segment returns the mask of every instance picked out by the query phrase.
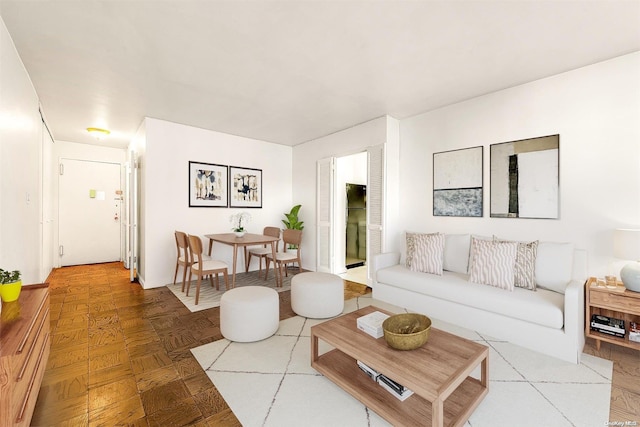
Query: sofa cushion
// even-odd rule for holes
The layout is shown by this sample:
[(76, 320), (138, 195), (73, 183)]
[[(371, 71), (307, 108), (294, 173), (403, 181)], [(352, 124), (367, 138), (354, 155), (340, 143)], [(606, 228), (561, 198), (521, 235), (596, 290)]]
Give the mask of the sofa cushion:
[(475, 283), (488, 285), (511, 291), (514, 289), (514, 269), (518, 243), (514, 242), (486, 241), (485, 240), (473, 239), (472, 243), (475, 253), (471, 268), (470, 281)]
[(406, 264), (410, 270), (441, 275), (443, 270), (443, 255), (445, 240), (443, 234), (437, 233), (430, 234), (418, 233), (406, 233), (407, 253)]
[(572, 279), (573, 260), (574, 248), (572, 243), (543, 242), (539, 242), (537, 250), (535, 269), (535, 277), (537, 286), (563, 294), (567, 285)]
[(535, 293), (522, 288), (515, 288), (513, 292), (505, 292), (498, 288), (487, 286), (480, 286), (468, 281), (468, 275), (446, 271), (440, 276), (411, 271), (402, 265), (395, 265), (391, 267), (380, 269), (375, 276), (378, 282), (453, 302), (552, 328), (561, 329), (564, 324), (564, 295), (551, 291), (540, 289)]
[(469, 265), (470, 238), (470, 234), (445, 234), (445, 242), (443, 262), (443, 268), (444, 270), (467, 274)]
[[(537, 254), (538, 241), (534, 241), (532, 242), (517, 242), (518, 244), (516, 259), (514, 270), (514, 286), (536, 291), (535, 273), (535, 262)], [(508, 242), (509, 240), (500, 239), (494, 236), (494, 241), (499, 241)]]

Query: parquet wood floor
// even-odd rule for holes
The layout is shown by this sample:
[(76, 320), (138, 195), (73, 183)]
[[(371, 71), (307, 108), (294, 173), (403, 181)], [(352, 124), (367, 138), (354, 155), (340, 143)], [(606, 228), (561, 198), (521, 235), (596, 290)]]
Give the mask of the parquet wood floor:
[[(140, 285), (129, 283), (129, 271), (123, 268), (121, 262), (55, 269), (49, 277), (50, 291), (52, 344), (50, 356), (32, 421), (33, 426), (109, 426), (118, 425), (141, 426), (240, 426), (238, 420), (191, 354), (190, 349), (222, 338), (219, 328), (219, 307), (192, 313), (166, 288), (143, 290)], [(603, 343), (600, 351), (596, 351), (594, 343), (589, 341), (584, 351), (614, 361), (610, 421), (640, 420), (640, 352)], [(280, 294), (281, 320), (293, 316), (288, 291)], [(369, 288), (350, 282), (345, 282), (345, 299), (367, 292)]]
[[(237, 419), (192, 355), (190, 349), (222, 338), (219, 327), (219, 307), (192, 313), (165, 287), (145, 290), (138, 284), (129, 283), (129, 271), (123, 268), (121, 262), (55, 269), (50, 276), (51, 352), (32, 421), (33, 426), (110, 426), (119, 425), (142, 426), (240, 426)], [(291, 309), (290, 292), (280, 292), (281, 320), (295, 315)], [(367, 287), (347, 281), (345, 285), (345, 299), (366, 292)]]

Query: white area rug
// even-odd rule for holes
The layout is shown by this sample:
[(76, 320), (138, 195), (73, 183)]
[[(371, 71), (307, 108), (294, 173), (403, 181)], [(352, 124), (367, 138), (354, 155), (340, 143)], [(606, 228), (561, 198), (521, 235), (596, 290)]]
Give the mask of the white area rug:
[[(220, 290), (216, 290), (214, 285), (213, 288), (208, 279), (202, 281), (200, 290), (199, 303), (195, 306), (196, 280), (192, 281), (188, 296), (186, 296), (186, 284), (185, 287), (185, 292), (180, 291), (182, 287), (181, 276), (176, 284), (168, 284), (166, 285), (174, 294), (191, 312), (195, 312), (219, 306), (221, 296), (226, 290), (223, 278), (220, 274), (219, 281)], [(290, 290), (290, 282), (292, 277), (296, 274), (297, 270), (288, 272), (288, 277), (284, 278), (282, 287), (276, 287), (272, 268), (271, 270), (268, 280), (258, 277), (258, 271), (236, 274), (236, 287), (249, 286), (264, 286), (272, 288), (279, 292)], [(229, 273), (229, 286), (231, 286), (231, 276)]]
[[(389, 426), (387, 422), (340, 388), (310, 367), (310, 327), (323, 321), (296, 317), (281, 321), (277, 334), (265, 340), (253, 343), (236, 343), (223, 339), (191, 350), (193, 354), (244, 427), (262, 426)], [(489, 372), (489, 392), (465, 425), (470, 427), (539, 426), (602, 426), (608, 421), (612, 371), (612, 362), (583, 353), (581, 364), (575, 365), (433, 319), (434, 326), (490, 347)], [(345, 313), (370, 305), (374, 305), (393, 312), (404, 312), (399, 308), (374, 300), (368, 296), (345, 301)], [(321, 340), (321, 353), (330, 350)], [(479, 379), (479, 369), (472, 375)]]

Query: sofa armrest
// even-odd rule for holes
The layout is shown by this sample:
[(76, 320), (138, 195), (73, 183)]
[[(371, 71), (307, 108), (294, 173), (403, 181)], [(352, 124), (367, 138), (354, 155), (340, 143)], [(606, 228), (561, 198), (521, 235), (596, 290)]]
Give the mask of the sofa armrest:
[(584, 330), (585, 326), (584, 315), (584, 290), (585, 286), (584, 283), (573, 279), (567, 286), (565, 290), (564, 307), (564, 328), (567, 335), (584, 338)]
[(373, 271), (376, 272), (381, 269), (389, 267), (394, 265), (399, 264), (400, 258), (400, 252), (390, 252), (388, 253), (383, 253), (375, 255), (373, 261)]

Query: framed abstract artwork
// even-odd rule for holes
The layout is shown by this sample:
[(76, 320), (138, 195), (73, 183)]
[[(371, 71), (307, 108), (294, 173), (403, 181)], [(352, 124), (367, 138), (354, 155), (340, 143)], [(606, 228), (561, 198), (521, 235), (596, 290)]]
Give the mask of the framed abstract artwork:
[(483, 217), (483, 146), (442, 152), (433, 154), (433, 216)]
[(228, 166), (222, 165), (189, 161), (189, 207), (228, 207), (228, 183)]
[(257, 208), (262, 208), (262, 170), (242, 167), (229, 166), (229, 185), (230, 207)]
[(500, 218), (524, 218), (559, 219), (559, 135), (546, 136), (509, 142), (494, 144), (490, 146), (490, 216)]

